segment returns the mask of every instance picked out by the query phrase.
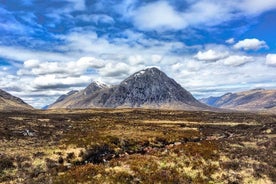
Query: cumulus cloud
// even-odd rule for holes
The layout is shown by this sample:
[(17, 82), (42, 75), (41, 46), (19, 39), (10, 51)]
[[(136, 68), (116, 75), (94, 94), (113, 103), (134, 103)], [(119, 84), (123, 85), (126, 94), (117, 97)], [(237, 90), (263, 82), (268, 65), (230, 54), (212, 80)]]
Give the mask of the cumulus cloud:
[(255, 38), (251, 38), (253, 39), (245, 39), (240, 41), (233, 46), (234, 49), (252, 50), (258, 50), (262, 48), (268, 48), (268, 46), (267, 46), (265, 41), (261, 41)]
[(266, 59), (266, 63), (267, 65), (276, 66), (276, 54), (267, 54)]
[(132, 55), (128, 57), (128, 60), (131, 65), (137, 65), (144, 64), (144, 59), (142, 55)]
[(224, 58), (228, 56), (229, 55), (228, 52), (219, 52), (211, 49), (209, 50), (208, 50), (204, 52), (200, 51), (194, 56), (197, 60), (204, 61), (210, 61), (210, 62), (219, 60)]
[(119, 77), (119, 78), (127, 76), (129, 73), (130, 75), (130, 69), (129, 65), (128, 65), (125, 63), (120, 62), (118, 63), (109, 63), (105, 65), (105, 67), (99, 70), (100, 75), (104, 77)]
[(30, 69), (39, 67), (40, 63), (40, 61), (38, 60), (31, 59), (24, 62), (24, 68), (26, 68)]
[(178, 62), (172, 65), (171, 66), (172, 70), (175, 72), (179, 72), (181, 68), (182, 70), (183, 66), (185, 65), (179, 62)]
[(143, 30), (161, 29), (177, 29), (175, 30), (182, 28), (186, 26), (186, 22), (182, 18), (181, 14), (174, 10), (174, 9), (168, 2), (164, 1), (159, 1), (151, 3), (150, 3), (143, 6), (134, 11), (133, 16), (134, 24), (138, 27)]
[[(64, 52), (75, 53), (78, 57), (80, 52), (83, 55), (92, 55), (98, 58), (103, 58), (106, 60), (118, 60), (130, 60), (127, 58), (131, 56), (140, 55), (146, 57), (154, 55), (160, 55), (161, 56), (170, 54), (178, 50), (184, 50), (188, 51), (191, 49), (182, 42), (174, 41), (166, 41), (150, 38), (148, 38), (143, 34), (131, 31), (127, 31), (120, 33), (122, 36), (122, 38), (118, 38), (112, 39), (105, 37), (99, 37), (96, 32), (90, 31), (78, 30), (74, 30), (74, 31), (65, 36), (60, 37), (66, 44), (65, 46), (61, 46), (58, 48)], [(145, 63), (149, 62), (153, 59), (151, 58), (144, 59)], [(156, 59), (155, 56), (152, 58)]]
[(72, 62), (68, 64), (70, 69), (77, 68), (83, 70), (84, 70), (90, 67), (98, 69), (99, 68), (103, 68), (105, 64), (105, 61), (103, 60), (92, 57), (84, 57), (80, 58), (77, 62)]
[[(199, 66), (199, 70), (194, 70), (188, 69), (184, 61), (183, 65), (177, 64), (176, 65), (179, 70), (172, 72), (172, 77), (174, 78), (188, 90), (194, 95), (199, 98), (209, 96), (211, 92), (214, 95), (221, 95), (227, 92), (232, 92), (246, 90), (251, 89), (258, 86), (261, 87), (267, 87), (271, 88), (276, 86), (270, 80), (276, 77), (276, 74), (273, 67), (269, 67), (264, 65), (265, 57), (260, 57), (256, 58), (252, 58), (255, 62), (248, 62), (234, 69), (229, 68), (229, 65), (226, 65), (221, 61), (215, 63), (213, 62), (196, 62)], [(171, 72), (173, 70), (170, 68)]]
[(57, 75), (53, 75), (45, 75), (36, 77), (33, 81), (32, 85), (35, 89), (36, 90), (44, 90), (51, 89), (60, 90), (58, 89), (63, 88), (67, 89), (71, 87), (76, 87), (83, 86), (89, 83), (90, 80), (91, 82), (91, 78), (88, 76), (71, 77), (61, 78), (57, 77)]
[[(137, 54), (132, 55), (128, 56), (125, 62), (128, 66), (127, 65), (129, 71), (136, 72), (137, 68), (142, 69), (143, 69), (143, 67), (149, 66), (157, 64), (161, 64), (162, 59), (163, 61), (163, 57), (162, 55), (154, 54), (147, 54), (143, 55)], [(99, 71), (114, 70), (114, 68), (112, 70), (112, 67), (114, 67), (118, 69), (120, 70), (116, 64), (115, 65), (116, 60), (112, 62), (111, 62), (101, 70)], [(106, 75), (106, 73), (111, 73), (109, 72), (103, 72), (104, 76), (108, 76), (111, 74)], [(120, 64), (122, 68), (123, 67), (125, 68), (127, 67)], [(131, 72), (128, 72), (128, 74), (131, 74)], [(122, 62), (117, 61), (120, 63)], [(122, 76), (124, 73), (123, 71)], [(117, 73), (116, 71), (115, 73)]]
[(54, 99), (61, 94), (65, 93), (73, 89), (80, 89), (84, 87), (94, 80), (99, 77), (96, 71), (105, 66), (105, 61), (92, 57), (83, 57), (75, 61), (66, 62), (60, 62), (33, 60), (28, 60), (23, 63), (22, 67), (18, 70), (16, 75), (12, 75), (9, 80), (7, 75), (4, 84), (4, 80), (0, 80), (1, 85), (6, 89), (10, 89), (13, 91), (18, 91), (19, 96), (25, 96), (28, 94), (32, 94), (32, 98), (28, 100), (32, 105), (36, 104), (36, 107), (40, 102), (40, 107), (43, 106), (42, 101), (37, 102), (35, 95), (40, 95), (50, 97), (51, 95), (46, 93), (51, 91), (52, 97), (50, 98)]
[(235, 55), (231, 55), (233, 56), (230, 56), (222, 60), (225, 65), (235, 66), (239, 66), (249, 62), (252, 62), (253, 61), (253, 57), (247, 56)]
[(132, 17), (135, 26), (142, 30), (178, 30), (186, 28), (190, 26), (195, 27), (204, 25), (207, 26), (211, 26), (227, 21), (231, 18), (231, 11), (226, 8), (225, 4), (229, 3), (220, 4), (222, 3), (215, 3), (211, 1), (197, 1), (190, 4), (185, 11), (178, 11), (174, 6), (166, 1), (156, 1), (142, 6), (128, 14)]
[(97, 69), (104, 67), (105, 64), (103, 60), (94, 58), (95, 57), (83, 57), (76, 61), (64, 62), (45, 62), (37, 60), (28, 60), (24, 62), (23, 67), (16, 73), (19, 75), (40, 75), (57, 74), (61, 74), (69, 76), (72, 75), (74, 76), (83, 74), (84, 73), (90, 68)]
[(190, 24), (187, 25), (194, 27), (209, 26), (213, 26), (229, 20), (232, 18), (231, 11), (229, 6), (229, 3), (225, 2), (223, 4), (219, 2), (210, 1), (206, 1), (202, 0), (203, 1), (195, 1), (195, 3), (190, 6), (183, 14), (183, 18)]
[(147, 30), (145, 31), (154, 30), (162, 31), (167, 30), (179, 30), (184, 29), (188, 27), (192, 27), (213, 26), (241, 17), (245, 17), (250, 18), (256, 16), (265, 12), (276, 8), (276, 2), (273, 0), (268, 0), (264, 2), (257, 0), (250, 0), (218, 1), (200, 0), (198, 1), (188, 1), (185, 8), (179, 9), (177, 4), (172, 3), (174, 2), (162, 1), (157, 1), (146, 3), (141, 3), (142, 5), (137, 7), (137, 1), (124, 1), (121, 6), (125, 8), (119, 8), (120, 13), (125, 17), (127, 17), (133, 20), (134, 25), (141, 30)]

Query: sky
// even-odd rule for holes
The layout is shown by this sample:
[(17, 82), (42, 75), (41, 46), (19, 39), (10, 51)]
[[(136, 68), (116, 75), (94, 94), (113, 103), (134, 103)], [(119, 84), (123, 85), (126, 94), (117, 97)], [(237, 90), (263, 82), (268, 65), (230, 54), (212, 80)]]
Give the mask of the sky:
[(81, 90), (93, 81), (100, 81), (111, 85), (118, 84), (124, 79), (135, 72), (148, 67), (157, 67), (179, 83), (197, 98), (222, 95), (228, 92), (235, 92), (257, 88), (276, 89), (276, 0), (233, 0), (229, 1), (217, 0), (58, 0), (0, 0), (0, 88), (22, 99), (36, 108), (40, 108), (55, 101), (61, 95), (73, 90)]

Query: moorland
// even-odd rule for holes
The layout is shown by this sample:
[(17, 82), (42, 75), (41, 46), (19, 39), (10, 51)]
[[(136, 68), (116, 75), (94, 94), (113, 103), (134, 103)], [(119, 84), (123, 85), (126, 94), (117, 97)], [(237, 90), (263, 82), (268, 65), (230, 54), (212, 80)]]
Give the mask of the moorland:
[(245, 112), (219, 112), (197, 111), (152, 110), (142, 109), (97, 109), (75, 110), (40, 110), (20, 111), (14, 112), (4, 111), (0, 113), (0, 183), (67, 183), (185, 183), (276, 183), (276, 177), (276, 132), (275, 128), (276, 115), (266, 114), (257, 114)]

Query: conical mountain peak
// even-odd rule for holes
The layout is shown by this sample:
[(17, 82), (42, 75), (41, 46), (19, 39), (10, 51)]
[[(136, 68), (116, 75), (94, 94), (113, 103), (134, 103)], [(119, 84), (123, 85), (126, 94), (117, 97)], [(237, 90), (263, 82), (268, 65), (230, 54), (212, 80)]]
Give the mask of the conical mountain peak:
[(127, 78), (122, 82), (124, 82), (135, 79), (140, 78), (150, 77), (154, 77), (154, 78), (164, 75), (162, 76), (167, 75), (161, 71), (157, 68), (155, 67), (151, 67), (153, 68), (149, 68), (141, 70), (133, 74)]
[[(156, 67), (152, 67), (141, 70), (133, 74), (127, 78), (118, 85), (111, 87), (104, 85), (100, 85), (96, 82), (92, 82), (89, 86), (80, 92), (79, 94), (69, 98), (66, 102), (64, 108), (83, 108), (102, 107), (106, 108), (129, 107), (163, 108), (184, 109), (207, 109), (207, 106), (197, 101), (193, 96), (174, 80), (168, 77), (165, 73), (161, 71)], [(59, 108), (62, 106), (57, 106), (55, 107)]]

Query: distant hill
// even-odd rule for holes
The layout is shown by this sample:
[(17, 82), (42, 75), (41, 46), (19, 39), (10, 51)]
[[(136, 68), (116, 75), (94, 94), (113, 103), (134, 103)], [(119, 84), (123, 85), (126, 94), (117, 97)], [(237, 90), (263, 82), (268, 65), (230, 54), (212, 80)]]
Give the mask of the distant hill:
[(49, 106), (49, 109), (62, 108), (122, 108), (126, 107), (145, 108), (162, 108), (173, 109), (198, 110), (209, 109), (208, 106), (198, 101), (187, 91), (172, 79), (168, 77), (165, 73), (156, 68), (149, 68), (135, 73), (127, 78), (118, 85), (110, 87), (104, 84), (99, 84), (94, 82), (85, 89), (77, 93), (67, 96), (60, 101), (56, 102)]
[(228, 93), (222, 96), (218, 97), (212, 97), (201, 99), (200, 100), (201, 102), (214, 107), (229, 109), (241, 110), (254, 111), (275, 111), (276, 113), (276, 90), (254, 89), (252, 90), (235, 93)]
[(32, 107), (26, 103), (21, 99), (10, 94), (0, 89), (0, 110), (26, 110), (33, 109), (33, 107)]

